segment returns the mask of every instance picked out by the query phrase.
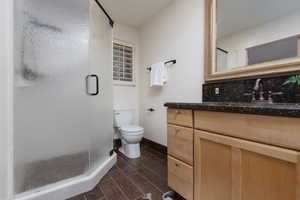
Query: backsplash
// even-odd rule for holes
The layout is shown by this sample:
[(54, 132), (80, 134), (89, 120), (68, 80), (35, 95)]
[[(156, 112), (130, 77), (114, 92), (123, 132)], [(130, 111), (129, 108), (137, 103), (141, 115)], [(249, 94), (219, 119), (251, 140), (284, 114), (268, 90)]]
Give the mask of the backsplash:
[[(209, 83), (203, 85), (203, 102), (251, 102), (252, 97), (243, 95), (246, 93), (251, 93), (254, 87), (256, 79), (250, 79), (248, 80), (239, 80), (220, 83)], [(296, 95), (295, 86), (291, 85), (282, 85), (290, 76), (280, 76), (282, 77), (264, 78), (262, 80), (263, 88), (264, 92), (264, 96), (266, 99), (268, 95), (268, 91), (277, 92), (283, 92), (283, 95), (277, 95), (273, 97), (274, 103), (300, 103), (300, 99), (298, 95)]]

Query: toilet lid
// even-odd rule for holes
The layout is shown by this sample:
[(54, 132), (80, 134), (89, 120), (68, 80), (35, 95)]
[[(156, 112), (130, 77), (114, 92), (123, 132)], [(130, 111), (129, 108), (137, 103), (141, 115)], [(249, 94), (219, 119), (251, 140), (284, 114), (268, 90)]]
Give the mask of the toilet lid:
[(138, 126), (130, 125), (126, 125), (128, 126), (122, 126), (121, 129), (123, 131), (128, 132), (126, 133), (131, 132), (140, 132), (144, 130), (142, 127)]

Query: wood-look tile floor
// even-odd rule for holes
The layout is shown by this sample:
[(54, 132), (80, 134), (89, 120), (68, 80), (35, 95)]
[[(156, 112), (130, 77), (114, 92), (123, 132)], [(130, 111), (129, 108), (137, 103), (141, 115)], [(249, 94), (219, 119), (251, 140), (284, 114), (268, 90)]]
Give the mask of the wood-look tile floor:
[[(167, 156), (147, 146), (141, 146), (141, 157), (137, 159), (129, 159), (120, 153), (118, 153), (117, 159), (118, 157), (117, 163), (103, 178), (95, 188), (91, 191), (69, 199), (70, 200), (143, 200), (144, 195), (151, 192), (152, 200), (161, 200), (164, 192), (170, 191), (170, 189), (167, 185)], [(178, 197), (175, 199), (183, 199), (182, 197)]]

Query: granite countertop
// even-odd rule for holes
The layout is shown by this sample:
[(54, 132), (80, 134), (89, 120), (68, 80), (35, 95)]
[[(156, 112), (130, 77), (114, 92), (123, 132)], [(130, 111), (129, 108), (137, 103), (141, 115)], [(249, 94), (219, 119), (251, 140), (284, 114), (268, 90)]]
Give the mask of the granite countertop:
[(300, 104), (288, 104), (284, 103), (264, 104), (246, 103), (216, 102), (193, 103), (173, 103), (169, 102), (164, 105), (169, 108), (182, 109), (202, 110), (206, 111), (225, 112), (235, 113), (248, 114), (254, 114), (263, 115), (276, 116), (295, 117), (300, 118)]

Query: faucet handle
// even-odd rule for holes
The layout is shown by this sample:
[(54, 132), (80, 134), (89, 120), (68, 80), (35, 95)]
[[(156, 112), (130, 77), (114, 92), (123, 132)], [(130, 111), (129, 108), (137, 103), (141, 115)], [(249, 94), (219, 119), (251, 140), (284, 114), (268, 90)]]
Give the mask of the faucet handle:
[(269, 91), (268, 94), (269, 98), (270, 97), (278, 95), (282, 95), (285, 93), (281, 92), (275, 92)]
[(274, 92), (274, 93), (271, 91), (269, 91), (269, 95), (273, 96), (278, 95), (283, 95), (285, 93), (281, 92)]
[(285, 94), (282, 92), (274, 92), (274, 93), (271, 91), (269, 91), (268, 94), (268, 99), (269, 103), (273, 103), (273, 99), (272, 96), (281, 95)]
[(250, 92), (252, 93), (245, 93), (242, 95), (247, 96), (252, 96), (252, 100), (250, 101), (255, 101), (256, 100), (255, 95), (255, 91)]

